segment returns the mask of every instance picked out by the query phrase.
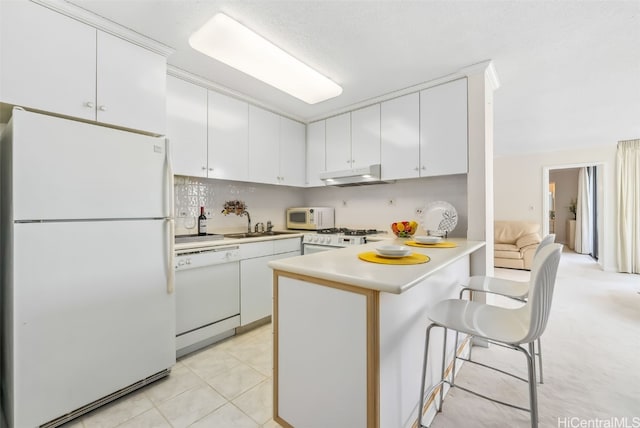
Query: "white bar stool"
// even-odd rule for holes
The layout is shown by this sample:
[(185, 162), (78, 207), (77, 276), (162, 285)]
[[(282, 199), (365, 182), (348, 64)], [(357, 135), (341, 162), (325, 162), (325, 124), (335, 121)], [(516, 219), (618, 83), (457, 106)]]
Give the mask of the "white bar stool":
[[(427, 428), (422, 422), (425, 395), (429, 395), (440, 386), (439, 406), (438, 411), (442, 411), (444, 387), (445, 383), (491, 401), (531, 413), (531, 428), (538, 428), (538, 413), (534, 350), (533, 342), (538, 339), (546, 327), (550, 310), (555, 282), (562, 248), (561, 244), (549, 244), (542, 249), (534, 260), (529, 285), (528, 299), (524, 306), (514, 309), (499, 307), (471, 301), (456, 299), (445, 300), (435, 305), (430, 312), (429, 319), (433, 322), (426, 328), (425, 349), (422, 373), (418, 424), (420, 428)], [(456, 348), (458, 332), (485, 339), (491, 343), (522, 352), (527, 359), (528, 379), (519, 378), (529, 384), (529, 409), (491, 398), (455, 384), (455, 364), (458, 357), (454, 354), (451, 380), (446, 379), (445, 368), (446, 343), (447, 329), (456, 330)], [(442, 379), (425, 393), (426, 374), (428, 359), (430, 333), (433, 327), (444, 327), (444, 346), (442, 366)], [(511, 374), (489, 366), (485, 366), (501, 372)], [(528, 345), (529, 351), (523, 345)]]
[[(460, 293), (461, 300), (465, 291), (489, 293), (499, 295), (523, 302), (526, 302), (529, 291), (529, 283), (525, 282), (505, 279), (488, 276), (475, 275), (470, 277), (468, 284), (464, 285)], [(549, 234), (542, 239), (534, 254), (534, 260), (543, 248), (555, 241), (556, 234)], [(541, 338), (537, 339), (537, 352), (534, 354), (538, 356), (539, 373), (540, 383), (543, 384), (543, 372), (542, 355)]]

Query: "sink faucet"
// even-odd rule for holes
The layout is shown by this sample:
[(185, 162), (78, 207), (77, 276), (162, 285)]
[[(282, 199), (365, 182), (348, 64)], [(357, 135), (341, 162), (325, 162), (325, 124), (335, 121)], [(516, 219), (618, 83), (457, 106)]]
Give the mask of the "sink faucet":
[(244, 212), (240, 215), (246, 215), (248, 219), (248, 230), (247, 228), (248, 233), (250, 233), (252, 232), (251, 221), (250, 215), (248, 211), (242, 211)]
[(267, 232), (271, 232), (273, 228), (272, 222), (269, 219), (267, 222)]
[(255, 232), (258, 233), (264, 233), (265, 231), (264, 223), (260, 222), (259, 222), (255, 224)]

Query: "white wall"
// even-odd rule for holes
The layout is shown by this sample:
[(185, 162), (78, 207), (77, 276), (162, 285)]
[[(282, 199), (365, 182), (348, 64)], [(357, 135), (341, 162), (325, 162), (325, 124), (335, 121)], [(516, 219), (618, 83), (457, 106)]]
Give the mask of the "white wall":
[(543, 169), (548, 168), (564, 168), (596, 164), (601, 165), (602, 188), (600, 193), (603, 197), (599, 201), (599, 211), (602, 215), (599, 228), (601, 232), (599, 262), (605, 270), (617, 270), (615, 258), (616, 238), (615, 233), (616, 205), (615, 196), (615, 169), (616, 143), (604, 146), (583, 148), (579, 150), (568, 150), (515, 156), (495, 157), (494, 165), (495, 220), (523, 220), (543, 223), (543, 198), (547, 198), (548, 179), (543, 181)]
[(569, 168), (567, 169), (556, 169), (549, 171), (549, 182), (555, 182), (555, 224), (556, 242), (567, 244), (567, 227), (566, 222), (570, 219), (574, 219), (573, 214), (570, 213), (569, 208), (571, 201), (577, 199), (578, 187), (578, 168)]
[[(467, 229), (467, 174), (404, 180), (399, 180), (395, 183), (353, 187), (323, 187), (306, 189), (304, 194), (305, 205), (318, 206), (331, 206), (336, 208), (336, 227), (365, 228), (374, 228), (387, 231), (391, 233), (390, 224), (395, 221), (414, 220), (421, 222), (421, 218), (415, 214), (417, 208), (424, 208), (431, 202), (442, 200), (451, 203), (456, 209), (458, 213), (458, 224), (450, 236), (466, 237)], [(388, 202), (393, 199), (392, 205)]]

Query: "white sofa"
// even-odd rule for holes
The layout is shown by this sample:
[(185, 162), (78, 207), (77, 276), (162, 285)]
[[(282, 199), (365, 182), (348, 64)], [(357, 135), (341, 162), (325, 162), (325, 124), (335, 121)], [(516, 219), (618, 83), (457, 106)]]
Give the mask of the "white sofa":
[(540, 228), (540, 224), (521, 221), (495, 221), (494, 226), (494, 266), (498, 267), (530, 270), (536, 249), (541, 241)]

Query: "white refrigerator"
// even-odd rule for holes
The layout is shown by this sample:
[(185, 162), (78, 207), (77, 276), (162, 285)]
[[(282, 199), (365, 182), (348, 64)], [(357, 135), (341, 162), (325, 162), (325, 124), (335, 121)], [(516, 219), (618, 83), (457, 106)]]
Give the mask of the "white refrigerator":
[(173, 288), (172, 174), (165, 139), (29, 112), (16, 108), (1, 138), (1, 182), (2, 202), (0, 214), (2, 249), (2, 352), (1, 356), (2, 402), (9, 427), (55, 426), (113, 398), (103, 398), (117, 392), (124, 393), (166, 375), (175, 361), (175, 306)]

